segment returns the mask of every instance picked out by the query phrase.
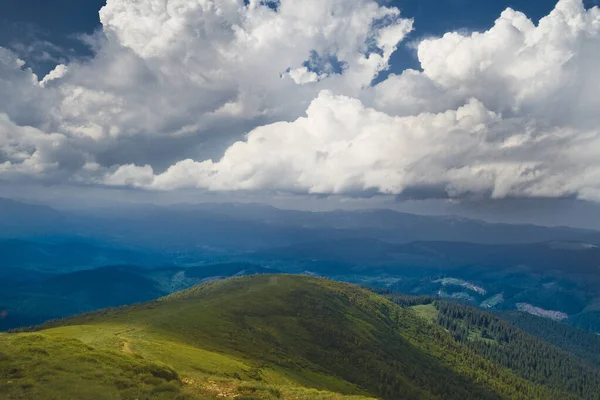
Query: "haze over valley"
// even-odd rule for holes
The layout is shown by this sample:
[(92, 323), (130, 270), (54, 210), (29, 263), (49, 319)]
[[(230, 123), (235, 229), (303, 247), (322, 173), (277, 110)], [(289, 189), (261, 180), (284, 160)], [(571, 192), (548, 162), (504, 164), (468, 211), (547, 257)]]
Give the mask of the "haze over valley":
[(490, 310), (517, 310), (600, 333), (600, 232), (566, 227), (496, 224), (456, 217), (414, 215), (385, 210), (313, 212), (282, 210), (267, 206), (237, 203), (186, 205), (116, 210), (109, 214), (94, 212), (72, 214), (56, 211), (48, 207), (3, 200), (11, 206), (10, 217), (3, 220), (0, 260), (2, 327), (8, 329), (98, 309), (150, 300), (214, 279), (258, 273), (289, 273), (319, 276), (416, 295), (426, 295), (455, 300)]

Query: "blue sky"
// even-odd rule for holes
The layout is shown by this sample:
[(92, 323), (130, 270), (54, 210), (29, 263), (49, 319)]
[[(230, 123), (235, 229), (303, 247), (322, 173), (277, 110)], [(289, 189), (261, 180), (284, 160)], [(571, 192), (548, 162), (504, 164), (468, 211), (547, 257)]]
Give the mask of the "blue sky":
[[(82, 33), (91, 33), (99, 26), (98, 11), (104, 4), (106, 0), (1, 0), (0, 5), (0, 46), (13, 48), (26, 60), (38, 75), (42, 76), (54, 67), (61, 58), (85, 55), (89, 55), (88, 50), (75, 38)], [(415, 18), (415, 30), (411, 35), (412, 40), (431, 35), (440, 35), (448, 31), (461, 29), (472, 30), (484, 30), (490, 28), (501, 11), (508, 7), (524, 12), (535, 21), (549, 12), (555, 6), (556, 0), (394, 0), (386, 3), (399, 7), (405, 16)], [(391, 63), (391, 72), (398, 72), (406, 68), (417, 68), (418, 64), (412, 51), (407, 46), (402, 46), (393, 57)], [(596, 0), (586, 0), (588, 6), (599, 2)]]
[[(0, 46), (11, 48), (19, 53), (32, 67), (37, 74), (42, 75), (51, 70), (61, 57), (69, 56), (88, 55), (87, 49), (76, 38), (79, 33), (91, 33), (99, 26), (98, 10), (105, 4), (105, 0), (55, 0), (51, 1), (39, 0), (1, 0), (0, 5)], [(44, 51), (48, 52), (54, 59), (44, 60), (42, 56)], [(21, 46), (29, 47), (35, 45), (35, 50), (29, 54)], [(49, 43), (58, 47), (53, 48)]]
[[(404, 15), (415, 19), (415, 29), (410, 36), (414, 40), (431, 35), (438, 36), (446, 32), (459, 30), (478, 31), (489, 29), (502, 11), (509, 7), (523, 12), (536, 22), (551, 11), (556, 4), (556, 0), (398, 0), (390, 2), (402, 10)], [(413, 68), (419, 67), (414, 55), (407, 46), (401, 46), (391, 60), (393, 72), (402, 70), (408, 67)]]

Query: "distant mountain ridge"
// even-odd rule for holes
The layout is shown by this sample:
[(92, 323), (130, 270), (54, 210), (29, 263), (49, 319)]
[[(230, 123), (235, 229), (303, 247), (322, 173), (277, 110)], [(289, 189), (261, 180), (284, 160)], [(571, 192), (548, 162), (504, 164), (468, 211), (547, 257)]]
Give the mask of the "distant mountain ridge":
[(529, 225), (496, 224), (460, 217), (415, 215), (383, 209), (368, 210), (313, 212), (285, 210), (263, 205), (235, 203), (217, 204), (210, 203), (190, 205), (156, 206), (141, 205), (109, 210), (83, 211), (72, 213), (59, 212), (45, 206), (29, 205), (5, 199), (0, 199), (0, 221), (0, 237), (33, 237), (37, 235), (75, 237), (102, 241), (118, 245), (151, 248), (180, 253), (202, 253), (256, 250), (316, 240), (370, 238), (393, 243), (405, 243), (417, 241), (451, 241), (496, 244), (541, 242), (546, 241), (577, 241), (600, 245), (600, 232), (566, 227), (548, 227)]
[(0, 239), (0, 275), (4, 268), (20, 269), (22, 271), (36, 271), (50, 273), (63, 273), (117, 264), (132, 264), (140, 266), (157, 266), (168, 263), (168, 258), (163, 254), (137, 249), (128, 248), (74, 238), (53, 237), (49, 238), (32, 240), (14, 239)]
[(425, 269), (436, 269), (444, 271), (471, 266), (479, 268), (508, 268), (521, 266), (540, 272), (550, 272), (586, 275), (588, 280), (595, 273), (600, 262), (600, 246), (574, 241), (553, 241), (529, 243), (501, 244), (472, 243), (455, 241), (418, 241), (407, 243), (391, 243), (371, 238), (353, 238), (305, 242), (256, 252), (251, 255), (258, 259), (303, 262), (327, 261), (340, 262), (351, 265), (362, 265), (371, 262), (373, 266), (417, 267)]
[[(138, 274), (135, 268), (173, 266), (177, 268), (237, 262), (266, 266), (283, 272), (316, 274), (356, 283), (382, 286), (401, 292), (439, 296), (494, 310), (515, 309), (520, 304), (545, 315), (568, 316), (568, 323), (600, 333), (600, 232), (572, 228), (525, 225), (492, 224), (460, 217), (414, 215), (388, 210), (368, 210), (313, 212), (282, 210), (258, 204), (184, 204), (168, 206), (138, 205), (94, 211), (60, 212), (47, 207), (0, 199), (0, 307), (35, 310), (46, 296), (40, 288), (40, 282), (74, 272), (118, 265), (134, 266), (128, 273)], [(139, 297), (140, 301), (187, 287), (205, 279), (230, 276), (238, 272), (213, 272), (211, 277), (194, 277), (164, 270), (148, 284), (139, 279), (139, 292), (134, 286), (129, 289), (132, 293), (149, 293)], [(82, 301), (86, 308), (73, 310), (65, 293), (56, 305), (56, 316), (66, 315), (59, 307), (63, 303), (70, 313), (112, 305), (103, 301)], [(28, 286), (32, 291), (29, 303), (16, 292), (16, 288)], [(108, 270), (99, 270), (114, 278), (114, 285), (120, 280)], [(69, 293), (77, 294), (77, 287), (71, 287)], [(482, 291), (472, 291), (468, 287), (479, 287)], [(456, 285), (443, 285), (453, 281), (461, 283)]]
[(64, 225), (66, 218), (63, 214), (47, 206), (28, 204), (13, 200), (4, 198), (0, 198), (0, 237), (18, 237), (37, 236), (55, 233), (65, 229)]
[[(573, 325), (600, 333), (600, 293), (600, 247), (586, 243), (554, 241), (526, 244), (484, 244), (457, 242), (430, 242), (390, 243), (371, 238), (349, 238), (304, 242), (272, 249), (225, 254), (219, 257), (170, 254), (166, 252), (148, 253), (138, 248), (134, 250), (78, 241), (39, 242), (16, 240), (0, 241), (0, 306), (10, 311), (10, 318), (34, 314), (34, 319), (8, 321), (7, 317), (0, 321), (0, 329), (41, 322), (46, 319), (116, 305), (101, 297), (109, 295), (101, 291), (97, 300), (71, 302), (68, 298), (88, 287), (91, 294), (95, 289), (86, 282), (93, 280), (103, 281), (108, 285), (120, 283), (119, 276), (103, 266), (120, 265), (124, 275), (134, 274), (150, 281), (131, 278), (138, 286), (131, 285), (128, 290), (135, 295), (117, 303), (122, 304), (147, 300), (200, 283), (204, 279), (220, 279), (238, 274), (248, 267), (246, 274), (259, 272), (266, 265), (272, 270), (295, 273), (310, 273), (356, 283), (387, 287), (399, 292), (432, 295), (463, 301), (489, 309), (515, 309), (527, 304), (530, 310), (544, 310), (550, 315), (559, 315)], [(72, 286), (60, 296), (51, 295), (41, 283), (53, 276), (59, 281), (65, 279), (62, 287)], [(72, 277), (80, 276), (81, 284), (68, 275), (79, 270), (91, 270)], [(474, 292), (469, 287), (481, 288)], [(456, 281), (456, 285), (444, 284)]]

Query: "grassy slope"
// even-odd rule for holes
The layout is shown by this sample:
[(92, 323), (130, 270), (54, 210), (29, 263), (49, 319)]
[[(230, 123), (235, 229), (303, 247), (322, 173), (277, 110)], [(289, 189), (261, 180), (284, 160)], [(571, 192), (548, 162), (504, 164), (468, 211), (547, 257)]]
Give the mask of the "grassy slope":
[(15, 335), (1, 334), (0, 342), (0, 398), (19, 399), (44, 399), (48, 400), (61, 399), (111, 399), (120, 398), (129, 399), (158, 398), (172, 398), (174, 393), (180, 392), (177, 373), (169, 367), (159, 363), (113, 351), (91, 347), (77, 340), (52, 338), (39, 334), (25, 334)]
[(437, 321), (438, 316), (439, 312), (438, 311), (433, 304), (424, 304), (422, 305), (417, 305), (410, 307), (415, 311), (418, 316), (423, 318), (428, 321), (433, 322)]
[[(94, 385), (107, 393), (117, 390), (123, 399), (130, 393), (167, 398), (186, 396), (193, 398), (231, 397), (242, 394), (247, 398), (324, 399), (364, 399), (371, 395), (388, 399), (446, 399), (555, 398), (556, 394), (529, 383), (490, 363), (453, 341), (446, 332), (377, 295), (350, 285), (308, 277), (264, 275), (233, 279), (202, 285), (157, 301), (116, 310), (108, 310), (60, 322), (36, 334), (0, 335), (0, 339), (7, 349), (0, 356), (0, 393), (25, 396), (62, 385), (61, 393), (73, 393), (74, 399), (94, 398), (70, 389), (69, 379), (86, 374), (90, 362), (109, 369)], [(51, 362), (70, 366), (65, 374), (45, 383), (42, 378), (49, 368), (30, 369), (23, 362), (35, 364), (46, 355), (34, 353), (23, 361), (21, 355), (30, 351), (18, 342), (32, 337), (44, 344), (39, 349), (56, 348)], [(178, 379), (161, 379), (161, 373), (148, 375), (146, 364), (169, 371), (177, 371)], [(94, 352), (95, 362), (76, 355), (80, 350)], [(130, 376), (127, 384), (118, 383), (116, 376)], [(10, 371), (16, 367), (22, 372), (13, 377)]]

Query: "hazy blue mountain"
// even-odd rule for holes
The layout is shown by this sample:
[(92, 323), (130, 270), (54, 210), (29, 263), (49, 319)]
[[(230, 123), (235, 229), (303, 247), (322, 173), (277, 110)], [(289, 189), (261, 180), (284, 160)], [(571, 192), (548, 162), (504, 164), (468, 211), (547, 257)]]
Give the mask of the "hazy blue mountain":
[(569, 318), (569, 323), (577, 327), (582, 329), (587, 330), (600, 334), (600, 309), (598, 309), (597, 306), (593, 307), (589, 307), (585, 309), (580, 313)]
[(417, 242), (401, 244), (388, 243), (373, 239), (347, 239), (303, 243), (256, 252), (251, 255), (257, 262), (270, 263), (280, 269), (295, 273), (306, 272), (352, 282), (388, 288), (397, 292), (433, 296), (469, 303), (487, 309), (520, 309), (543, 317), (566, 321), (583, 328), (600, 332), (600, 309), (594, 305), (600, 304), (600, 248), (586, 243), (557, 241), (526, 244), (502, 244), (496, 245), (454, 242)]
[(253, 256), (257, 258), (292, 261), (298, 263), (323, 261), (340, 262), (358, 265), (368, 263), (390, 267), (411, 267), (435, 270), (442, 272), (471, 267), (475, 275), (483, 270), (494, 271), (502, 270), (529, 271), (544, 274), (550, 272), (556, 276), (566, 276), (575, 280), (597, 279), (600, 275), (597, 270), (600, 260), (600, 246), (579, 242), (563, 242), (557, 241), (523, 244), (498, 244), (494, 245), (477, 243), (428, 241), (394, 244), (370, 238), (355, 238), (351, 239), (307, 242), (255, 252)]
[(546, 227), (530, 225), (495, 224), (459, 217), (414, 215), (388, 210), (371, 210), (314, 212), (283, 210), (258, 204), (207, 204), (166, 206), (138, 205), (102, 210), (90, 210), (73, 213), (58, 212), (48, 207), (28, 205), (3, 199), (0, 203), (0, 216), (9, 215), (1, 225), (3, 237), (49, 236), (93, 240), (113, 245), (130, 246), (163, 251), (185, 259), (186, 255), (205, 256), (257, 250), (314, 241), (366, 238), (392, 243), (407, 243), (417, 241), (452, 241), (494, 244), (505, 243), (531, 243), (547, 241), (576, 241), (596, 244), (600, 242), (600, 232), (566, 227)]
[[(384, 209), (345, 211), (313, 212), (290, 210), (282, 210), (259, 204), (243, 204), (239, 203), (221, 204), (174, 205), (169, 209), (190, 213), (209, 213), (213, 215), (232, 218), (237, 220), (258, 222), (268, 227), (287, 228), (299, 228), (310, 231), (328, 230), (328, 238), (372, 238), (396, 243), (418, 241), (459, 241), (481, 243), (529, 243), (547, 241), (581, 241), (595, 243), (600, 243), (600, 233), (596, 231), (563, 227), (546, 227), (530, 225), (493, 224), (478, 220), (452, 216), (430, 216), (416, 215)], [(275, 241), (270, 247), (275, 246), (279, 241)], [(321, 235), (312, 239), (322, 239)]]
[(67, 217), (52, 208), (40, 205), (31, 205), (4, 198), (0, 198), (0, 237), (40, 236), (57, 233), (66, 229)]
[(126, 265), (111, 266), (84, 270), (53, 276), (44, 280), (37, 280), (29, 284), (4, 288), (0, 293), (0, 330), (41, 323), (50, 319), (60, 318), (89, 311), (147, 301), (208, 281), (237, 276), (279, 272), (277, 270), (266, 268), (259, 265), (246, 263), (227, 263), (183, 268), (185, 267), (144, 268), (138, 266)]
[(22, 325), (38, 324), (46, 320), (57, 318), (102, 308), (136, 303), (159, 297), (165, 294), (159, 290), (155, 282), (144, 276), (140, 268), (124, 267), (104, 267), (96, 269), (80, 271), (52, 277), (41, 282), (22, 286), (13, 290), (6, 289), (0, 297), (0, 307), (4, 310), (5, 318), (0, 321), (0, 329), (7, 329)]
[[(146, 281), (131, 279), (138, 284), (128, 289), (133, 293), (148, 293), (150, 297), (186, 288), (201, 281), (234, 275), (262, 272), (255, 267), (231, 264), (237, 262), (264, 265), (286, 272), (315, 274), (358, 283), (386, 287), (404, 293), (433, 295), (492, 309), (518, 309), (600, 332), (600, 232), (562, 227), (496, 224), (456, 217), (414, 215), (387, 210), (313, 212), (282, 210), (258, 204), (183, 204), (170, 206), (138, 205), (72, 213), (59, 212), (47, 207), (0, 199), (0, 225), (4, 239), (0, 241), (0, 291), (26, 286), (42, 297), (46, 295), (39, 285), (56, 275), (60, 281), (66, 273), (114, 265), (134, 265), (140, 267), (175, 266), (141, 274)], [(66, 291), (59, 298), (75, 297), (77, 277), (86, 277), (84, 273), (62, 283)], [(90, 308), (103, 307), (104, 303), (90, 300)], [(128, 270), (138, 276), (140, 271)], [(215, 268), (205, 266), (219, 263)]]
[(44, 273), (60, 273), (117, 264), (132, 264), (144, 266), (157, 266), (166, 264), (167, 257), (147, 250), (143, 251), (111, 246), (107, 244), (94, 243), (70, 238), (54, 238), (53, 240), (37, 241), (14, 239), (0, 240), (0, 276), (7, 276), (9, 271), (38, 271)]

